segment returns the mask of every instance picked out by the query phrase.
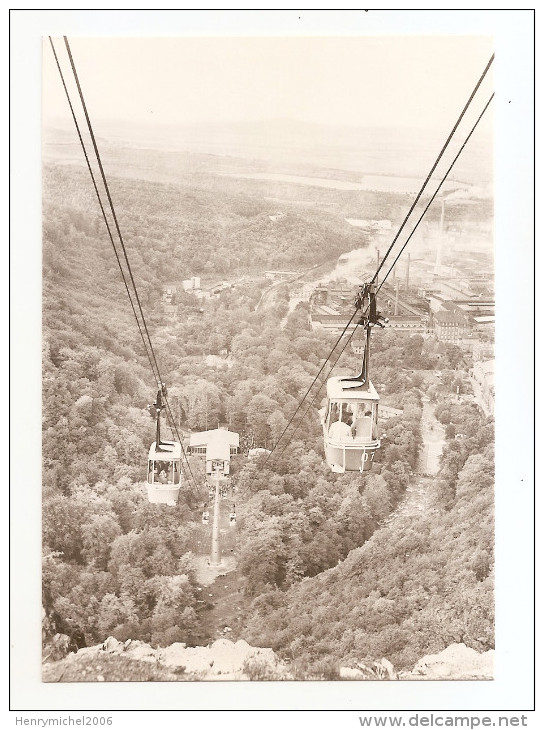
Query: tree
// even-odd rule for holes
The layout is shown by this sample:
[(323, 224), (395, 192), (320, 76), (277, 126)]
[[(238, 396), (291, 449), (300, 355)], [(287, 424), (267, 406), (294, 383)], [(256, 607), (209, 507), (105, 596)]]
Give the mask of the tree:
[(196, 379), (192, 378), (188, 378), (184, 382), (180, 399), (184, 410), (187, 416), (187, 423), (190, 428), (198, 430), (206, 430), (217, 427), (222, 409), (221, 398), (221, 394), (217, 385), (201, 378)]
[(284, 416), (282, 412), (277, 409), (271, 413), (267, 419), (267, 423), (270, 428), (270, 431), (273, 443), (277, 443), (280, 437), (287, 425), (287, 420)]
[(63, 495), (54, 495), (43, 505), (42, 518), (43, 542), (49, 550), (63, 555), (64, 560), (70, 562), (82, 562), (83, 544), (81, 525), (84, 521), (86, 516), (86, 510), (81, 504)]
[(117, 629), (127, 622), (137, 623), (138, 619), (133, 601), (126, 596), (120, 597), (108, 592), (101, 600), (98, 608), (97, 623), (97, 627), (99, 634), (103, 640), (110, 635), (115, 635)]
[(152, 644), (165, 646), (176, 641), (187, 641), (196, 627), (197, 623), (195, 592), (187, 575), (177, 575), (160, 579), (157, 603), (153, 612), (151, 621), (152, 629)]
[(445, 430), (445, 437), (448, 439), (452, 439), (454, 438), (456, 433), (456, 429), (454, 425), (452, 424), (447, 424)]
[(240, 550), (239, 561), (240, 570), (246, 579), (246, 591), (250, 596), (261, 592), (265, 586), (281, 586), (285, 575), (285, 567), (286, 551), (283, 542), (280, 520), (277, 518), (260, 525), (258, 531), (253, 532)]
[(81, 526), (82, 547), (81, 552), (82, 556), (87, 564), (94, 564), (99, 570), (106, 570), (108, 563), (111, 547), (116, 538), (120, 536), (122, 533), (117, 517), (111, 513), (101, 515), (95, 514), (91, 515), (89, 521), (85, 523)]

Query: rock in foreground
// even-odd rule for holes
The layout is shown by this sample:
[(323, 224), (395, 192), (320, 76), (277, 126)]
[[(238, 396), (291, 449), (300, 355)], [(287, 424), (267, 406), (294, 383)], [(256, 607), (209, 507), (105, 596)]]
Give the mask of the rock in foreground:
[(141, 641), (120, 642), (110, 636), (103, 644), (82, 649), (60, 661), (43, 665), (43, 682), (68, 681), (168, 681), (191, 680), (279, 680), (292, 678), (283, 662), (278, 659), (272, 649), (253, 647), (243, 640), (235, 642), (220, 638), (208, 647), (188, 647), (182, 643), (175, 643), (168, 647), (155, 649)]
[(439, 653), (425, 656), (417, 662), (412, 672), (407, 675), (406, 679), (449, 680), (491, 680), (494, 676), (494, 649), (481, 654), (462, 643), (451, 645)]

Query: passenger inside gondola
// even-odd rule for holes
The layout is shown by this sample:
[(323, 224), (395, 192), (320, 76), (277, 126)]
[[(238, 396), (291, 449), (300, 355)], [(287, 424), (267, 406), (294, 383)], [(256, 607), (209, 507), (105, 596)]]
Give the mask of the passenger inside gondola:
[(372, 422), (371, 415), (371, 410), (365, 404), (354, 404), (354, 410), (352, 428), (353, 439), (371, 438), (371, 426)]
[(354, 404), (354, 411), (352, 428), (353, 438), (356, 440), (375, 440), (377, 437), (377, 428), (373, 414), (373, 408), (371, 404)]
[[(177, 464), (170, 461), (162, 462), (164, 461), (156, 461), (154, 465), (153, 474), (153, 482), (157, 483), (166, 484), (179, 483), (179, 475), (177, 471)], [(176, 474), (178, 478), (176, 479)]]
[(351, 406), (346, 403), (339, 403), (331, 402), (329, 423), (331, 424), (329, 428), (329, 436), (333, 439), (339, 441), (352, 440), (352, 432), (351, 425), (352, 421)]

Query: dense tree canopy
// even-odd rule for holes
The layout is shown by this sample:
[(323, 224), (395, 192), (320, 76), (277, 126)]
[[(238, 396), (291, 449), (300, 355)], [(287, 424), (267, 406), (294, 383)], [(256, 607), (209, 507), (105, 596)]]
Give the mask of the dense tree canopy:
[[(248, 641), (269, 646), (318, 672), (323, 655), (337, 666), (348, 661), (386, 657), (398, 668), (411, 668), (423, 654), (438, 652), (453, 642), (462, 642), (482, 652), (494, 646), (493, 549), (493, 456), (492, 433), (483, 423), (471, 445), (464, 450), (453, 471), (447, 449), (441, 476), (454, 479), (454, 493), (444, 505), (442, 494), (438, 494), (435, 509), (416, 518), (396, 520), (375, 532), (362, 547), (352, 550), (343, 562), (313, 579), (295, 583), (286, 592), (278, 593), (273, 575), (267, 574), (270, 590), (253, 601), (253, 613), (248, 626)], [(363, 505), (358, 515), (371, 519), (372, 512), (364, 502), (368, 484), (361, 496)], [(320, 544), (327, 546), (327, 534), (325, 530)], [(381, 477), (372, 477), (373, 486)], [(279, 559), (285, 559), (275, 546)]]
[[(439, 354), (443, 380), (431, 386), (421, 373), (437, 368), (437, 352), (421, 337), (384, 332), (373, 337), (372, 378), (385, 403), (403, 412), (387, 422), (387, 438), (371, 473), (335, 475), (325, 466), (318, 412), (322, 390), (271, 465), (245, 458), (250, 447), (273, 448), (332, 345), (331, 335), (309, 329), (307, 303), (288, 311), (288, 291), (282, 286), (268, 307), (260, 307), (265, 268), (308, 267), (365, 243), (358, 232), (317, 207), (295, 208), (275, 222), (262, 201), (227, 179), (221, 189), (206, 176), (197, 187), (114, 178), (111, 182), (135, 277), (169, 394), (176, 426), (184, 432), (226, 425), (241, 436), (242, 454), (233, 460), (233, 479), (238, 490), (238, 562), (251, 615), (244, 638), (258, 645), (269, 646), (325, 672), (324, 662), (387, 656), (400, 667), (454, 640), (482, 649), (492, 646), (492, 423), (484, 421), (475, 406), (450, 402), (450, 395), (463, 392), (462, 357), (457, 348), (442, 348)], [(138, 638), (160, 646), (201, 636), (199, 590), (193, 569), (201, 505), (207, 498), (199, 457), (188, 457), (197, 480), (196, 496), (184, 482), (176, 509), (147, 504), (144, 486), (146, 455), (155, 432), (148, 410), (156, 387), (109, 242), (83, 171), (67, 166), (50, 166), (44, 175), (43, 438), (43, 603), (54, 630), (97, 643), (111, 634), (119, 639)], [(424, 393), (436, 406), (436, 416), (448, 429), (441, 469), (433, 489), (434, 512), (403, 522), (387, 523), (414, 476), (422, 443), (420, 423)], [(182, 290), (181, 280), (199, 274), (208, 288), (227, 277), (232, 283), (216, 298), (198, 300)], [(403, 196), (367, 197), (376, 217), (398, 216), (403, 208)], [(161, 291), (168, 284), (178, 285), (173, 314), (165, 312)], [(348, 347), (337, 367), (353, 371), (358, 363)]]

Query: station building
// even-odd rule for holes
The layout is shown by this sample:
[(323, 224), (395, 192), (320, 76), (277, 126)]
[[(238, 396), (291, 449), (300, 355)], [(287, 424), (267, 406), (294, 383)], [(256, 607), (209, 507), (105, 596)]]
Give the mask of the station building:
[(205, 459), (206, 474), (209, 476), (214, 475), (219, 475), (219, 477), (227, 477), (230, 472), (230, 460), (232, 455), (238, 453), (239, 443), (239, 434), (231, 431), (225, 428), (219, 428), (201, 432), (196, 432), (190, 435), (189, 442), (189, 453), (202, 455)]

